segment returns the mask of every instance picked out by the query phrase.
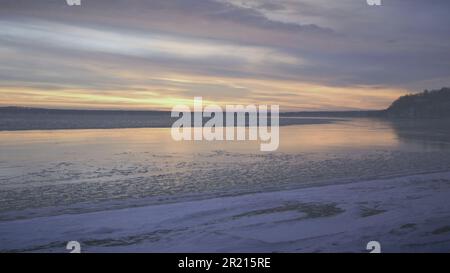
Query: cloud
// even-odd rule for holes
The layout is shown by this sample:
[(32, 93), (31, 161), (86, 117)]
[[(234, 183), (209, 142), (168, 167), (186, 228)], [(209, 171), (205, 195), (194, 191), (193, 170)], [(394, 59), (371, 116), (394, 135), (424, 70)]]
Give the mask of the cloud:
[[(331, 109), (353, 107), (385, 107), (395, 94), (399, 95), (409, 90), (418, 91), (426, 85), (435, 86), (446, 83), (450, 76), (450, 38), (448, 34), (450, 1), (427, 1), (409, 0), (383, 1), (383, 7), (369, 7), (364, 0), (346, 0), (336, 1), (314, 0), (247, 1), (235, 0), (109, 0), (83, 1), (82, 7), (68, 7), (63, 0), (28, 1), (24, 0), (3, 0), (0, 12), (0, 73), (2, 90), (19, 88), (32, 89), (36, 97), (46, 87), (45, 97), (58, 92), (92, 92), (94, 98), (107, 100), (105, 96), (117, 96), (120, 92), (141, 98), (145, 95), (166, 97), (167, 101), (199, 94), (224, 102), (232, 99), (250, 101), (255, 100), (279, 102), (290, 107)], [(309, 96), (306, 87), (321, 91), (323, 95)], [(343, 93), (347, 99), (339, 98), (333, 88)], [(299, 87), (296, 91), (289, 86)], [(369, 103), (363, 96), (374, 102)]]
[(300, 59), (274, 49), (260, 46), (247, 46), (231, 43), (180, 37), (148, 33), (122, 33), (111, 30), (105, 30), (73, 26), (67, 24), (51, 23), (35, 20), (24, 22), (0, 21), (1, 26), (0, 33), (3, 41), (13, 41), (23, 45), (32, 45), (32, 47), (55, 48), (62, 48), (73, 51), (88, 51), (124, 55), (136, 57), (162, 59), (167, 58), (178, 59), (189, 59), (200, 60), (209, 58), (222, 59), (233, 59), (251, 63), (257, 63), (263, 65), (269, 65), (275, 63), (300, 64)]

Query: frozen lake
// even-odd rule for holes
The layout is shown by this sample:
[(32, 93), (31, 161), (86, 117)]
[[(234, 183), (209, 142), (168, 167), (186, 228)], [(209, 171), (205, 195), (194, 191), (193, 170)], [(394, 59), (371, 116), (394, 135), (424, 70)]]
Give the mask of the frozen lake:
[(335, 123), (282, 126), (280, 132), (280, 146), (277, 152), (259, 152), (259, 143), (250, 141), (206, 142), (172, 141), (169, 128), (62, 130), (0, 132), (0, 219), (4, 220), (47, 214), (82, 211), (151, 203), (171, 202), (181, 198), (201, 198), (311, 186), (322, 184), (332, 184), (419, 173), (450, 170), (450, 142), (444, 126), (435, 125), (430, 131), (430, 124), (417, 123), (397, 125), (391, 122), (373, 119), (339, 119)]
[[(281, 126), (280, 131), (280, 148), (275, 152), (259, 152), (259, 143), (250, 141), (230, 142), (176, 142), (171, 139), (170, 128), (160, 128), (6, 131), (0, 132), (0, 227), (0, 240), (11, 245), (5, 249), (21, 249), (11, 241), (11, 236), (23, 236), (18, 234), (12, 235), (10, 228), (21, 221), (47, 221), (53, 217), (83, 215), (90, 212), (103, 212), (158, 205), (214, 200), (224, 200), (245, 195), (349, 183), (441, 172), (445, 178), (450, 170), (450, 142), (447, 122), (391, 121), (376, 119), (352, 118), (348, 119), (337, 119), (333, 122), (307, 122), (303, 125)], [(27, 228), (26, 223), (22, 233), (31, 232), (34, 223)], [(332, 195), (326, 194), (331, 198), (328, 203), (335, 204)], [(315, 196), (321, 196), (318, 190)]]

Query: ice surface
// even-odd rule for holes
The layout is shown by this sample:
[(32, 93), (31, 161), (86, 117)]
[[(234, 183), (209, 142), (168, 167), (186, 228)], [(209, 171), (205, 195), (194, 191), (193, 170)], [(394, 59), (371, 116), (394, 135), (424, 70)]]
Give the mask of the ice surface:
[(445, 172), (355, 183), (209, 199), (69, 215), (62, 215), (4, 222), (0, 222), (0, 245), (2, 251), (46, 251), (64, 252), (67, 241), (76, 240), (82, 244), (82, 251), (89, 252), (272, 252), (365, 252), (366, 243), (373, 240), (380, 241), (383, 252), (421, 252), (425, 251), (446, 252), (450, 250), (450, 211), (448, 199), (450, 195), (450, 172)]
[(84, 251), (156, 251), (365, 251), (365, 244), (372, 240), (380, 240), (384, 251), (449, 251), (449, 208), (450, 151), (448, 127), (442, 124), (432, 129), (429, 121), (425, 125), (361, 119), (349, 119), (329, 123), (281, 127), (280, 149), (272, 153), (259, 152), (259, 143), (245, 142), (174, 142), (170, 136), (170, 128), (84, 130), (59, 130), (0, 132), (0, 251), (65, 251), (65, 242), (73, 240), (81, 241)]

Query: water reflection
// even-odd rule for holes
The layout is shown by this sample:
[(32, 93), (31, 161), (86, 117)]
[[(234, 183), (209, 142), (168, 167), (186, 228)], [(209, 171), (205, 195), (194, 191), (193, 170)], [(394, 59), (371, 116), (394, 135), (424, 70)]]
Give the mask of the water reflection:
[(396, 134), (401, 141), (407, 144), (418, 145), (423, 149), (431, 149), (446, 150), (450, 149), (450, 120), (446, 119), (386, 119), (384, 122), (393, 128)]
[[(170, 153), (198, 153), (222, 150), (230, 152), (253, 153), (260, 153), (260, 141), (174, 141), (171, 136), (169, 128), (140, 128), (136, 129), (107, 129), (20, 131), (0, 132), (1, 160), (5, 161), (20, 157), (24, 159), (48, 157), (55, 155), (55, 159), (64, 154), (68, 154), (82, 149), (85, 155), (97, 155), (103, 153), (120, 153), (126, 151), (138, 152), (143, 150), (159, 154)], [(450, 120), (395, 120), (371, 118), (327, 119), (299, 119), (299, 121), (288, 123), (297, 125), (281, 126), (280, 131), (280, 146), (277, 152), (290, 153), (296, 153), (344, 149), (351, 150), (366, 149), (366, 150), (383, 148), (387, 149), (416, 150), (425, 149), (446, 150), (450, 149)]]
[(338, 150), (342, 149), (346, 150), (367, 149), (382, 148), (380, 147), (391, 148), (395, 148), (399, 146), (399, 141), (394, 128), (388, 123), (381, 120), (371, 119), (339, 119), (332, 123), (328, 124), (315, 124), (307, 125), (282, 127), (281, 131), (280, 152), (298, 152), (296, 153), (330, 150)]

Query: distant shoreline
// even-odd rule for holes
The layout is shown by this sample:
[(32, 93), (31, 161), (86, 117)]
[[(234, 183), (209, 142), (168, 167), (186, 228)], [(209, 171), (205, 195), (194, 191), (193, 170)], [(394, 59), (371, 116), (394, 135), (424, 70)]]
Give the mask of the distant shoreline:
[[(137, 128), (170, 128), (177, 118), (172, 118), (169, 111), (142, 111), (134, 110), (130, 111), (122, 110), (74, 110), (52, 109), (11, 107), (0, 107), (0, 131), (19, 131), (42, 130), (60, 130), (83, 129), (114, 129)], [(297, 113), (280, 113), (280, 126), (296, 125), (325, 124), (336, 122), (341, 118), (347, 117), (344, 115), (333, 115), (332, 111), (328, 115), (324, 115), (325, 112), (303, 116)]]
[[(49, 113), (72, 114), (77, 113), (81, 114), (85, 113), (100, 114), (166, 114), (170, 115), (171, 111), (165, 110), (141, 110), (97, 109), (67, 109), (45, 108), (24, 107), (14, 106), (6, 106), (4, 107), (0, 107), (0, 113)], [(378, 115), (382, 114), (385, 110), (344, 110), (340, 111), (288, 111), (280, 112), (280, 116), (285, 116), (294, 117), (298, 116), (305, 117), (320, 117), (341, 116), (345, 117), (360, 116), (371, 116)]]
[[(8, 106), (6, 107), (0, 107), (0, 131), (56, 130), (83, 129), (114, 129), (137, 128), (170, 128), (176, 119), (171, 117), (171, 111), (147, 110), (126, 110), (60, 109), (36, 108)], [(333, 123), (346, 118), (378, 118), (392, 120), (418, 120), (422, 119), (431, 120), (449, 119), (445, 116), (440, 117), (418, 117), (392, 114), (389, 108), (385, 110), (360, 110), (338, 111), (300, 111), (296, 112), (290, 111), (280, 113), (280, 126), (323, 124)]]

